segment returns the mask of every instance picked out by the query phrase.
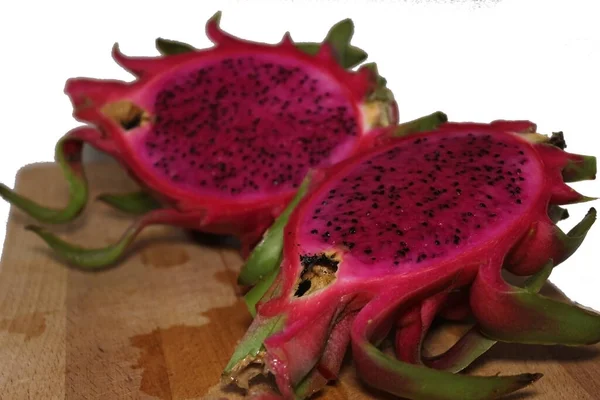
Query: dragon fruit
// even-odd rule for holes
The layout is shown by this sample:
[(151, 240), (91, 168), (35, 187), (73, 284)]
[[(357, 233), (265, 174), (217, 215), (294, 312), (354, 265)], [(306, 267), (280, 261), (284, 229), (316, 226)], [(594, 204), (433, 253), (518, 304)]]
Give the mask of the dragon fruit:
[[(52, 224), (70, 222), (84, 210), (88, 195), (81, 158), (84, 142), (114, 157), (143, 187), (142, 193), (104, 194), (99, 198), (112, 206), (140, 216), (118, 243), (106, 248), (88, 249), (68, 244), (39, 226), (28, 226), (70, 263), (83, 267), (99, 268), (116, 262), (142, 229), (150, 224), (168, 224), (209, 233), (235, 235), (242, 244), (242, 254), (246, 255), (293, 196), (309, 169), (331, 165), (373, 145), (385, 130), (380, 128), (397, 123), (399, 109), (374, 64), (365, 64), (356, 71), (348, 70), (364, 60), (367, 54), (349, 44), (353, 31), (353, 23), (346, 19), (333, 27), (323, 43), (294, 43), (288, 33), (277, 45), (252, 42), (235, 37), (220, 29), (218, 13), (206, 23), (206, 33), (216, 46), (200, 50), (179, 42), (159, 39), (156, 44), (163, 55), (159, 57), (128, 57), (121, 53), (117, 45), (113, 49), (113, 59), (137, 78), (132, 82), (79, 78), (68, 80), (65, 91), (73, 103), (75, 118), (87, 124), (66, 134), (56, 145), (56, 158), (70, 184), (70, 202), (64, 209), (49, 209), (22, 197), (4, 185), (0, 187), (1, 196), (39, 221)], [(437, 121), (444, 114), (436, 113), (425, 121)]]
[[(596, 158), (567, 153), (550, 137), (537, 133), (536, 125), (530, 122), (501, 120), (490, 123), (446, 123), (434, 131), (390, 139), (380, 146), (328, 168), (311, 171), (284, 228), (281, 261), (273, 279), (251, 295), (257, 297), (256, 316), (223, 372), (223, 383), (251, 389), (254, 376), (263, 374), (275, 377), (277, 395), (287, 399), (308, 398), (337, 377), (346, 351), (350, 347), (358, 375), (370, 386), (407, 399), (493, 399), (520, 389), (543, 377), (540, 373), (485, 377), (457, 373), (499, 341), (520, 343), (582, 345), (600, 342), (600, 315), (576, 306), (546, 298), (537, 293), (554, 268), (578, 249), (597, 216), (594, 208), (567, 234), (553, 223), (566, 217), (560, 206), (590, 200), (565, 183), (596, 178)], [(421, 355), (422, 344), (433, 321), (440, 317), (453, 320), (475, 319), (473, 329), (447, 351), (432, 358)], [(503, 270), (528, 278), (524, 286), (509, 283), (502, 274)]]

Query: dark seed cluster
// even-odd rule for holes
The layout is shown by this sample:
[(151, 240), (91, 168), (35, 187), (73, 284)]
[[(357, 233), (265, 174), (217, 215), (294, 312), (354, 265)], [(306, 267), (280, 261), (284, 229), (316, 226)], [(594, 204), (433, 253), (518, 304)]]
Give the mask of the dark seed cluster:
[(494, 229), (518, 216), (529, 198), (530, 188), (538, 178), (527, 155), (528, 147), (510, 136), (495, 137), (488, 134), (471, 133), (422, 137), (401, 144), (360, 164), (317, 199), (313, 210), (302, 225), (302, 236), (316, 239), (326, 245), (336, 245), (344, 247), (362, 262), (368, 264), (381, 261), (396, 266), (408, 263), (420, 263), (448, 255), (493, 233)]
[(146, 155), (156, 170), (180, 185), (225, 196), (273, 192), (298, 187), (309, 168), (321, 165), (330, 157), (335, 146), (360, 134), (353, 106), (338, 86), (318, 71), (294, 64), (294, 60), (282, 58), (272, 59), (257, 55), (224, 59), (196, 70), (181, 72), (167, 83), (156, 95), (154, 107), (155, 122), (152, 130), (145, 139)]
[(314, 265), (319, 265), (326, 268), (333, 273), (337, 272), (339, 261), (323, 253), (320, 254), (308, 255), (300, 255), (300, 261), (303, 269), (300, 275), (301, 280), (295, 293), (294, 296), (298, 297), (302, 297), (307, 291), (311, 289), (312, 281), (306, 275)]

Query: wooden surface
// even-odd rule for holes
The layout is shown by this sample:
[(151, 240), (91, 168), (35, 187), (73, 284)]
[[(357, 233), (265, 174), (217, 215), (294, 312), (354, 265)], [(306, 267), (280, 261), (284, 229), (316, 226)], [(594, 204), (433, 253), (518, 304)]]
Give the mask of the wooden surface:
[[(22, 227), (32, 221), (22, 213), (12, 209), (0, 270), (0, 399), (240, 399), (239, 392), (220, 392), (218, 385), (220, 373), (236, 344), (250, 322), (250, 318), (236, 291), (235, 280), (241, 261), (234, 249), (198, 244), (178, 230), (160, 227), (146, 230), (126, 260), (116, 268), (98, 273), (87, 273), (68, 268), (53, 258), (43, 242)], [(497, 373), (542, 372), (545, 376), (529, 389), (507, 398), (555, 400), (600, 399), (600, 347), (572, 348), (511, 345), (499, 344), (470, 369), (468, 373), (493, 375)], [(52, 228), (63, 237), (83, 245), (106, 245), (116, 240), (132, 220), (93, 200), (83, 216), (72, 225)], [(47, 164), (28, 167), (20, 172), (17, 181), (18, 191), (48, 205), (59, 206), (66, 201), (67, 190), (58, 168)], [(87, 168), (93, 197), (99, 192), (131, 190), (135, 186), (114, 165), (94, 165)], [(328, 388), (319, 399), (348, 399), (387, 398), (363, 388), (347, 362), (340, 382)], [(458, 326), (438, 333), (428, 348), (441, 350), (465, 328)]]

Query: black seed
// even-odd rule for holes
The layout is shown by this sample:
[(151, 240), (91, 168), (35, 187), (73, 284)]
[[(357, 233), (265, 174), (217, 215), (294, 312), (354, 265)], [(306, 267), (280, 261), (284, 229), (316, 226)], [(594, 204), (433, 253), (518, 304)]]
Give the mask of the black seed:
[(294, 295), (294, 296), (299, 297), (303, 296), (309, 290), (310, 290), (311, 285), (311, 281), (309, 280), (304, 280), (302, 281), (301, 281)]

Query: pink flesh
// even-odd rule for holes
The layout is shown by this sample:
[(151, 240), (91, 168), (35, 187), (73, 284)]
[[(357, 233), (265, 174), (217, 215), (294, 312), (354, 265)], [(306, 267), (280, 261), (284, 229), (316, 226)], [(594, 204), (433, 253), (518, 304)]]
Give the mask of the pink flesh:
[(307, 64), (301, 65), (295, 58), (265, 54), (243, 55), (236, 52), (235, 56), (205, 59), (187, 63), (156, 78), (131, 97), (133, 101), (148, 109), (157, 119), (149, 128), (139, 128), (128, 133), (132, 150), (140, 162), (168, 183), (184, 190), (226, 198), (242, 196), (253, 199), (263, 198), (297, 188), (310, 167), (329, 165), (333, 158), (340, 159), (351, 153), (361, 134), (361, 118), (350, 94), (331, 77), (317, 68)]
[[(336, 180), (320, 189), (299, 221), (297, 234), (300, 254), (312, 254), (340, 250), (345, 253), (337, 274), (338, 278), (398, 274), (414, 271), (457, 256), (467, 249), (474, 250), (512, 225), (533, 206), (532, 199), (536, 199), (543, 184), (542, 164), (530, 161), (537, 157), (532, 147), (515, 135), (507, 134), (497, 138), (492, 134), (474, 129), (472, 133), (468, 132), (449, 135), (421, 136), (408, 144), (403, 142), (339, 173)], [(460, 155), (460, 159), (453, 158), (453, 154)]]

